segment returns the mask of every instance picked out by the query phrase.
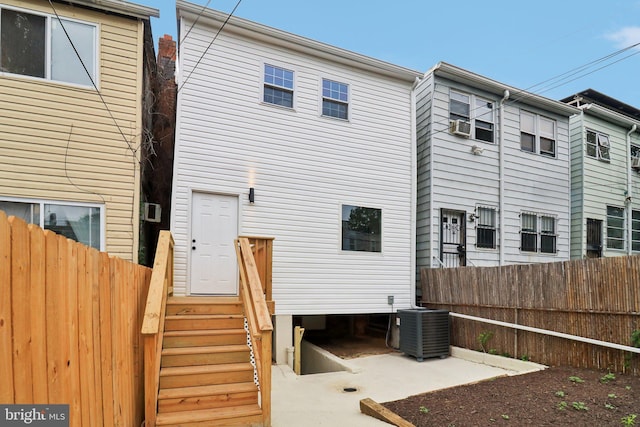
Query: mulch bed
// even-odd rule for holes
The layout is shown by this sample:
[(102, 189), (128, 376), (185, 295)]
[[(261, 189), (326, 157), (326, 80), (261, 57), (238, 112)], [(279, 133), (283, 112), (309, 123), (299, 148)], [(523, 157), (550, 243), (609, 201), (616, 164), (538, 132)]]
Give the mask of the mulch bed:
[[(414, 396), (401, 400), (383, 403), (385, 407), (417, 426), (443, 426), (447, 427), (508, 425), (555, 426), (573, 425), (578, 426), (640, 426), (640, 377), (621, 374), (608, 375), (609, 371), (564, 367), (552, 367), (545, 370), (527, 374), (498, 378), (474, 384), (455, 387)], [(622, 422), (627, 419), (628, 425)]]

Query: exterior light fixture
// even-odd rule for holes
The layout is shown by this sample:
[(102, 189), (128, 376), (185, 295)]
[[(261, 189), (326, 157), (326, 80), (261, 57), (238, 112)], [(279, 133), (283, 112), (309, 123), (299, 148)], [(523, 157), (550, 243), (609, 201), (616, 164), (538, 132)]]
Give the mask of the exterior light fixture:
[(249, 196), (248, 196), (250, 205), (251, 204), (254, 204), (255, 200), (255, 192), (254, 187), (250, 187), (249, 192)]

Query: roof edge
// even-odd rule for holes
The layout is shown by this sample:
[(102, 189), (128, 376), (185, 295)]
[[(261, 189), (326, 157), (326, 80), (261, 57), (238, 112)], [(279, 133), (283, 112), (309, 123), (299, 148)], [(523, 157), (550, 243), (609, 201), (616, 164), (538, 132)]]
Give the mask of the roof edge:
[(159, 18), (160, 14), (158, 9), (122, 0), (65, 0), (69, 3), (103, 10), (141, 19), (149, 19), (152, 17)]
[[(276, 45), (292, 49), (336, 62), (346, 64), (413, 83), (417, 77), (421, 77), (424, 73), (407, 68), (318, 41), (281, 30), (243, 18), (232, 16), (229, 20), (226, 29), (232, 32), (257, 39), (264, 40)], [(227, 19), (228, 14), (208, 8), (182, 0), (176, 0), (177, 19), (189, 14), (200, 15), (200, 23), (203, 18), (208, 18), (215, 25), (220, 25)]]
[(579, 108), (587, 114), (591, 114), (598, 117), (608, 120), (622, 126), (626, 125), (631, 127), (635, 124), (637, 128), (637, 132), (640, 132), (640, 121), (634, 119), (626, 115), (617, 112), (603, 106), (599, 105), (595, 103), (587, 103)]
[(508, 85), (504, 84), (453, 65), (443, 62), (439, 62), (426, 73), (431, 73), (463, 83), (471, 83), (473, 86), (478, 87), (493, 93), (502, 95), (506, 89), (511, 93), (510, 100), (519, 102), (534, 106), (538, 106), (562, 115), (570, 116), (581, 112), (578, 108), (563, 103), (559, 101), (548, 98)]

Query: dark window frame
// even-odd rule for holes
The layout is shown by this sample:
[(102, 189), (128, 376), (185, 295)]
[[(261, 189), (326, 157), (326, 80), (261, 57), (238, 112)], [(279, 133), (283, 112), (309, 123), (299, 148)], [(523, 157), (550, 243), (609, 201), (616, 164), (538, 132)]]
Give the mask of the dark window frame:
[(359, 252), (382, 253), (382, 209), (353, 205), (342, 204), (341, 209), (341, 221), (342, 225), (341, 230), (341, 250), (347, 252)]

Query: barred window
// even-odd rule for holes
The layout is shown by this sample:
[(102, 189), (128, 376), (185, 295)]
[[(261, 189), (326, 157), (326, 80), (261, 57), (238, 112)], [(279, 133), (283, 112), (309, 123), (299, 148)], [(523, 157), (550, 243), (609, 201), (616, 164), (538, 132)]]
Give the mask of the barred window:
[(531, 252), (537, 252), (537, 216), (534, 214), (523, 213), (521, 216), (521, 250)]
[(476, 247), (494, 249), (496, 248), (496, 209), (485, 207), (477, 207), (477, 226)]

